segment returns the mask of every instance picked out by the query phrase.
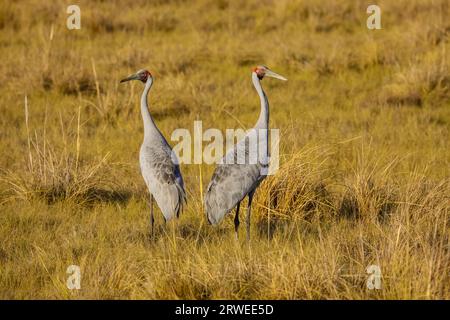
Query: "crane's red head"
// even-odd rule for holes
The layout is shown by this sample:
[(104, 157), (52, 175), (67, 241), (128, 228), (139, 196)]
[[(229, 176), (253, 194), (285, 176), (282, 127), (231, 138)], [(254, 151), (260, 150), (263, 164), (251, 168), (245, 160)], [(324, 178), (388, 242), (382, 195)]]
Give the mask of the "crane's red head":
[(141, 69), (143, 70), (140, 70), (136, 73), (131, 75), (126, 78), (121, 80), (120, 83), (132, 80), (139, 80), (143, 82), (144, 83), (146, 83), (149, 78), (153, 78), (152, 77), (151, 73), (147, 70), (145, 69)]
[(266, 74), (267, 67), (263, 66), (257, 66), (252, 69), (252, 71), (257, 75), (260, 80), (262, 80)]
[(275, 78), (286, 81), (287, 79), (280, 75), (270, 70), (268, 67), (264, 66), (257, 66), (252, 69), (252, 73), (253, 71), (261, 81), (265, 76), (266, 76)]

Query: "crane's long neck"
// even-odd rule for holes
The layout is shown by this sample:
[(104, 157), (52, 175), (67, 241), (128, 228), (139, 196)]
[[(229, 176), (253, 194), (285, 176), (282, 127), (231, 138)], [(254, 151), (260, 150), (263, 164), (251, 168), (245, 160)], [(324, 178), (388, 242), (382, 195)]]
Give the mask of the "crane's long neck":
[(263, 90), (259, 79), (256, 73), (252, 73), (252, 80), (255, 88), (260, 98), (261, 108), (259, 118), (255, 124), (254, 129), (256, 129), (258, 137), (258, 161), (264, 164), (268, 164), (268, 157), (269, 153), (268, 148), (268, 143), (269, 131), (268, 133), (269, 125), (269, 105), (267, 97)]
[(144, 129), (144, 139), (149, 139), (155, 136), (156, 135), (160, 135), (160, 133), (153, 120), (153, 119), (150, 114), (148, 107), (147, 97), (153, 83), (153, 80), (150, 76), (146, 81), (145, 85), (141, 98), (141, 113), (143, 121)]
[(260, 112), (259, 118), (254, 127), (254, 128), (261, 129), (268, 129), (269, 121), (269, 105), (267, 97), (263, 90), (259, 79), (256, 73), (252, 73), (252, 78), (253, 84), (260, 98), (261, 109)]

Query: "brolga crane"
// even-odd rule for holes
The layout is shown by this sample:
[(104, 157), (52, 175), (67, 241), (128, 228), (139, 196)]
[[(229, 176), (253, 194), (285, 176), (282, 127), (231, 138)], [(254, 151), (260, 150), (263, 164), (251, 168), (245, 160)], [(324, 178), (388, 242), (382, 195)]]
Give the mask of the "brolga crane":
[(286, 81), (287, 79), (280, 75), (270, 70), (265, 66), (257, 66), (252, 71), (252, 82), (260, 98), (261, 108), (259, 118), (253, 128), (249, 130), (243, 139), (241, 140), (230, 150), (226, 154), (219, 163), (214, 172), (211, 181), (208, 186), (205, 197), (205, 208), (208, 221), (213, 225), (218, 224), (224, 217), (228, 213), (236, 206), (236, 212), (234, 221), (236, 238), (238, 238), (239, 218), (240, 203), (248, 195), (248, 203), (246, 219), (246, 225), (247, 241), (250, 241), (250, 221), (252, 200), (257, 187), (267, 175), (269, 154), (268, 153), (269, 106), (267, 96), (263, 90), (260, 82), (265, 76), (275, 78)]
[(121, 83), (132, 80), (139, 80), (145, 84), (141, 99), (141, 112), (144, 128), (144, 138), (140, 150), (139, 160), (142, 175), (150, 193), (150, 233), (152, 237), (154, 233), (154, 224), (153, 201), (154, 198), (163, 215), (166, 222), (179, 215), (182, 210), (182, 206), (186, 201), (186, 197), (184, 185), (177, 158), (172, 149), (156, 125), (148, 109), (147, 97), (153, 83), (153, 78), (150, 72), (146, 70), (140, 70), (136, 73), (131, 75), (120, 81)]

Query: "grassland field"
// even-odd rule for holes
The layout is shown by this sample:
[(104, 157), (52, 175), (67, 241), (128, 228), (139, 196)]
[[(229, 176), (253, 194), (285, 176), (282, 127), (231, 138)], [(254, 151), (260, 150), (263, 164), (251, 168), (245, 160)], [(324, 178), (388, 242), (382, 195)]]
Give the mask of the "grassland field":
[[(81, 30), (68, 30), (66, 25), (68, 1), (1, 1), (0, 6), (0, 299), (414, 299), (450, 299), (450, 174), (450, 2), (446, 0), (380, 0), (382, 30), (368, 30), (366, 25), (368, 1), (261, 0), (77, 1), (81, 11)], [(253, 209), (251, 242), (245, 242), (245, 227), (238, 242), (234, 238), (233, 213), (215, 229), (207, 224), (201, 200), (215, 165), (195, 164), (181, 166), (189, 202), (179, 220), (164, 227), (161, 213), (156, 209), (157, 239), (149, 239), (148, 193), (139, 170), (138, 155), (143, 133), (139, 104), (142, 84), (119, 85), (120, 78), (147, 67), (156, 79), (149, 96), (150, 113), (166, 138), (178, 127), (192, 130), (194, 121), (201, 120), (204, 129), (250, 128), (258, 118), (259, 100), (251, 82), (251, 68), (262, 63), (290, 79), (286, 82), (264, 79), (262, 83), (270, 103), (270, 127), (280, 129), (280, 170), (265, 180), (256, 193)], [(367, 266), (380, 266), (382, 289), (370, 290), (367, 286)], [(70, 264), (81, 268), (81, 290), (69, 290), (66, 284)]]

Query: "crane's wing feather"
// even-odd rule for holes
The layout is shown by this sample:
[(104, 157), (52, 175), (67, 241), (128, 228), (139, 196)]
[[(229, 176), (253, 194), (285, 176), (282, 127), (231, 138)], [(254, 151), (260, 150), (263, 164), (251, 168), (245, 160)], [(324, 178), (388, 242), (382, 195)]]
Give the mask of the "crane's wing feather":
[[(205, 198), (205, 207), (208, 220), (211, 224), (218, 224), (228, 212), (232, 209), (250, 192), (255, 189), (263, 177), (261, 174), (261, 166), (259, 163), (253, 164), (249, 160), (249, 151), (245, 141), (242, 143), (238, 143), (224, 158), (220, 164), (216, 167), (211, 180), (207, 188)], [(231, 156), (233, 159), (230, 163), (225, 160)], [(245, 156), (245, 159), (238, 160), (241, 156)], [(244, 152), (237, 152), (239, 150)]]
[(182, 209), (182, 205), (186, 202), (186, 197), (183, 180), (179, 166), (173, 159), (175, 156), (169, 146), (163, 144), (145, 145), (141, 146), (140, 159), (141, 171), (149, 190), (155, 199), (166, 220), (171, 220), (174, 216), (178, 217)]

